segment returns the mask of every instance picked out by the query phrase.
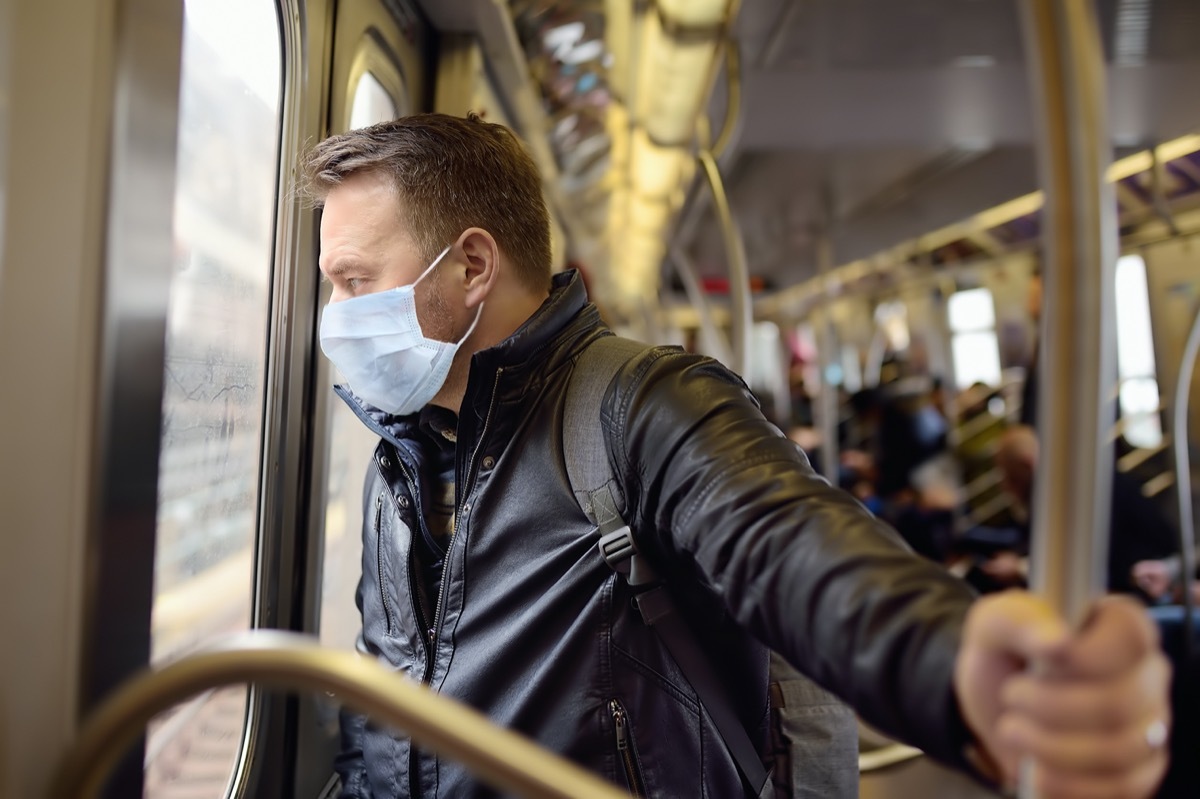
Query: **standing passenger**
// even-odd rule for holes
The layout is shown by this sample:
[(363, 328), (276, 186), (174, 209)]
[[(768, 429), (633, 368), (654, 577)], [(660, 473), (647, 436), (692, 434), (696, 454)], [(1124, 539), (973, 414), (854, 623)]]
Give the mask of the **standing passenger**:
[[(551, 276), (548, 220), (535, 165), (507, 128), (471, 119), (422, 114), (333, 137), (317, 146), (306, 163), (312, 189), (323, 204), (320, 267), (334, 289), (321, 321), (322, 347), (350, 382), (338, 392), (381, 440), (365, 480), (360, 648), (635, 793), (661, 797), (733, 797), (747, 794), (734, 762), (660, 638), (631, 607), (629, 587), (597, 553), (595, 530), (570, 488), (564, 435), (567, 389), (580, 354), (608, 334), (574, 272)], [(1103, 602), (1084, 632), (1074, 633), (1035, 597), (1017, 592), (975, 602), (963, 584), (907, 551), (890, 531), (848, 496), (815, 477), (803, 453), (765, 421), (742, 381), (712, 359), (656, 348), (633, 358), (608, 386), (599, 416), (625, 511), (640, 546), (670, 584), (753, 740), (765, 747), (767, 644), (855, 707), (868, 722), (947, 763), (1010, 782), (1023, 755), (1036, 760), (1044, 796), (1148, 796), (1165, 769), (1167, 669), (1148, 621), (1127, 603)], [(418, 749), (408, 739), (347, 716), (340, 762), (344, 797), (463, 797), (493, 795), (459, 765)], [(1049, 667), (1027, 675), (1031, 659)]]

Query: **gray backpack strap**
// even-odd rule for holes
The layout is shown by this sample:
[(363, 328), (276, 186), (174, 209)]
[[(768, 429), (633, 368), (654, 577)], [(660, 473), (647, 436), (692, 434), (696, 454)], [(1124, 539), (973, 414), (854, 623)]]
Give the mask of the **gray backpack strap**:
[(604, 431), (600, 418), (601, 403), (612, 381), (624, 366), (636, 357), (650, 351), (650, 347), (638, 342), (609, 335), (596, 339), (579, 355), (568, 385), (564, 415), (563, 446), (568, 476), (573, 494), (587, 516), (604, 534), (625, 525), (620, 516), (620, 508), (624, 499), (609, 463)]
[(632, 531), (621, 515), (624, 495), (610, 465), (604, 429), (600, 417), (600, 407), (612, 381), (628, 362), (652, 350), (644, 344), (611, 336), (596, 339), (578, 358), (568, 387), (564, 414), (563, 447), (571, 489), (584, 512), (601, 533), (599, 548), (607, 564), (624, 578), (636, 595), (634, 601), (646, 624), (654, 628), (691, 684), (738, 767), (748, 796), (759, 796), (767, 789), (768, 775), (721, 682), (677, 608), (668, 589), (644, 555), (639, 552)]

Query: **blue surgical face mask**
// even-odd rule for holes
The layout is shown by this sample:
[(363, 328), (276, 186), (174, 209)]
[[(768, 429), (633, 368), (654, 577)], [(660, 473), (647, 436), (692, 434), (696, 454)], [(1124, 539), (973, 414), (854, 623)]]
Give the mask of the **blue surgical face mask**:
[(391, 414), (405, 415), (417, 412), (432, 400), (444, 384), (457, 350), (476, 328), (482, 309), (481, 304), (469, 329), (459, 342), (442, 342), (425, 336), (418, 321), (414, 287), (439, 264), (449, 251), (448, 246), (413, 284), (328, 304), (321, 313), (320, 334), (322, 350), (346, 378), (352, 391), (368, 403)]

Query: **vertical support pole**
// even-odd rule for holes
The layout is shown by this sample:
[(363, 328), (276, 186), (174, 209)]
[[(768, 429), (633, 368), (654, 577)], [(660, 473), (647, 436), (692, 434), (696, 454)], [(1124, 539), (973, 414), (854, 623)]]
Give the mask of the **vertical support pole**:
[(832, 238), (833, 206), (831, 191), (827, 182), (821, 189), (822, 223), (816, 239), (816, 264), (820, 286), (819, 295), (822, 299), (817, 314), (817, 347), (821, 376), (818, 404), (823, 476), (836, 486), (838, 482), (839, 457), (838, 424), (838, 400), (836, 387), (828, 380), (829, 366), (837, 361), (836, 338), (831, 309), (832, 288), (831, 275), (834, 265), (834, 259)]
[(744, 376), (749, 374), (751, 362), (751, 337), (752, 313), (748, 267), (744, 244), (735, 219), (732, 214), (717, 163), (710, 152), (702, 150), (697, 157), (709, 183), (715, 208), (721, 225), (730, 274), (731, 308), (731, 320), (733, 356), (730, 366), (734, 371)]
[(668, 256), (683, 284), (690, 303), (696, 309), (700, 324), (700, 340), (702, 353), (716, 359), (724, 364), (731, 364), (731, 351), (728, 341), (722, 332), (717, 328), (708, 299), (703, 292), (695, 268), (686, 252), (676, 243), (669, 249)]
[[(1117, 244), (1115, 197), (1104, 173), (1112, 159), (1105, 105), (1105, 64), (1093, 0), (1022, 0), (1023, 22), (1038, 129), (1038, 161), (1046, 201), (1042, 218), (1047, 260), (1039, 362), (1039, 459), (1035, 484), (1031, 554), (1033, 588), (1072, 623), (1080, 621), (1088, 603), (1102, 590), (1106, 559), (1113, 457), (1109, 433), (1114, 418), (1111, 404), (1115, 379), (1114, 275)], [(1021, 796), (1034, 796), (1026, 785)]]

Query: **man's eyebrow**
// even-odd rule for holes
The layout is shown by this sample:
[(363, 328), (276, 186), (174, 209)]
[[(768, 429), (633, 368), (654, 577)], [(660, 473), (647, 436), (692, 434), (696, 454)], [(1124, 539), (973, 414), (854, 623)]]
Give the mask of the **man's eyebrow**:
[(352, 256), (343, 256), (336, 259), (330, 264), (322, 268), (322, 271), (326, 277), (336, 277), (353, 270), (361, 267), (362, 263), (360, 259)]

